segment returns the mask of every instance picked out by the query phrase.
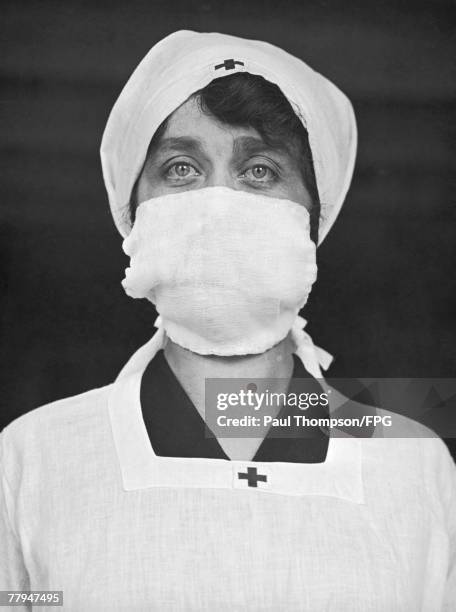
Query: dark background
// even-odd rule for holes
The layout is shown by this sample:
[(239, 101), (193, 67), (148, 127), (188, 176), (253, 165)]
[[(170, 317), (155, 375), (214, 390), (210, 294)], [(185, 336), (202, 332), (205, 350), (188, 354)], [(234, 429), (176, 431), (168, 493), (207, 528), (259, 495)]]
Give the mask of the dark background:
[(336, 356), (330, 376), (413, 377), (454, 377), (456, 360), (455, 295), (455, 240), (454, 125), (454, 5), (448, 1), (281, 1), (275, 0), (100, 2), (2, 1), (1, 64), (1, 260), (2, 274), (1, 347), (2, 367), (0, 428), (17, 416), (44, 403), (110, 383), (132, 352), (153, 334), (154, 311), (147, 302), (130, 300), (119, 284), (128, 261), (121, 249), (121, 240), (111, 221), (97, 152), (107, 116), (126, 79), (152, 45), (170, 32), (181, 29), (222, 32), (270, 41), (300, 57), (337, 84), (354, 103), (360, 135), (358, 161), (353, 183), (339, 220), (319, 250), (319, 278), (305, 313), (314, 341)]

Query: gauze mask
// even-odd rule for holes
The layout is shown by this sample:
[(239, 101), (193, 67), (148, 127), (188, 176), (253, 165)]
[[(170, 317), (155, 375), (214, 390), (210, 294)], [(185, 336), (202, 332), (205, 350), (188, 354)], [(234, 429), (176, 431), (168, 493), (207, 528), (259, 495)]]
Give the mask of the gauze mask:
[(146, 298), (154, 303), (168, 337), (177, 344), (199, 354), (238, 355), (262, 353), (285, 338), (295, 322), (298, 312), (305, 304), (317, 274), (315, 243), (310, 239), (309, 214), (305, 207), (294, 202), (222, 187), (210, 187), (156, 197), (140, 204), (132, 231), (123, 243), (123, 249), (131, 260), (122, 284), (127, 294), (135, 298)]

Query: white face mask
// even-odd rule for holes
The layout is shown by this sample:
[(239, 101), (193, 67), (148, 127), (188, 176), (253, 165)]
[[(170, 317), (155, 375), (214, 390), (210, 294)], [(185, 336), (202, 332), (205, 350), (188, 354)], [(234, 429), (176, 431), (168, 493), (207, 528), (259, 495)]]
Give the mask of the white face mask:
[(131, 260), (122, 284), (127, 294), (135, 298), (146, 298), (154, 303), (168, 337), (183, 347), (200, 354), (237, 355), (262, 353), (285, 338), (295, 322), (298, 312), (306, 302), (317, 273), (315, 245), (309, 235), (309, 214), (305, 207), (291, 201), (219, 187), (211, 187), (157, 197), (142, 203), (138, 208), (134, 227), (123, 243), (123, 249)]

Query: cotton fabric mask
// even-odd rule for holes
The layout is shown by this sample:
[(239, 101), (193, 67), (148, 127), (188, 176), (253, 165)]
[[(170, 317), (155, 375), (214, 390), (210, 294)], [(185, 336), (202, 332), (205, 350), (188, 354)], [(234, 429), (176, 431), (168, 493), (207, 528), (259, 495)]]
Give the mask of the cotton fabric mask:
[(139, 206), (134, 227), (123, 243), (124, 251), (132, 258), (123, 283), (126, 293), (135, 298), (146, 298), (155, 304), (166, 333), (174, 342), (196, 353), (220, 355), (241, 355), (264, 352), (285, 338), (295, 322), (297, 314), (306, 302), (317, 273), (315, 246), (309, 236), (309, 214), (305, 207), (294, 202), (222, 187), (210, 187), (157, 197), (144, 202)]

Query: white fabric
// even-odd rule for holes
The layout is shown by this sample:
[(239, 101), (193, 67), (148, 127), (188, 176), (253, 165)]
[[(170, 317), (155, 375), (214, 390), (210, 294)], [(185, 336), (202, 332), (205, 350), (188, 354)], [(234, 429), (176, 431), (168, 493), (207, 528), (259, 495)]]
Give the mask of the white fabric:
[[(308, 321), (299, 316), (297, 316), (291, 330), (291, 337), (295, 346), (295, 352), (302, 362), (306, 370), (313, 376), (323, 382), (323, 375), (321, 370), (327, 370), (333, 359), (331, 354), (314, 344), (310, 335), (303, 331)], [(167, 337), (160, 315), (155, 321), (154, 326), (158, 328), (153, 337), (135, 353), (119, 373), (118, 379), (127, 377), (134, 372), (144, 369), (149, 361), (154, 357), (158, 350), (163, 349), (166, 345)]]
[(128, 295), (135, 298), (146, 298), (155, 304), (167, 334), (177, 344), (199, 354), (240, 355), (263, 353), (285, 338), (290, 330), (299, 311), (305, 304), (317, 275), (316, 248), (309, 234), (309, 214), (305, 207), (289, 200), (220, 187), (208, 188), (168, 194), (148, 200), (139, 206), (133, 229), (122, 245), (131, 260), (122, 284)]
[[(342, 612), (451, 612), (456, 596), (456, 468), (441, 439), (422, 439), (424, 428), (402, 417), (408, 435), (415, 430), (416, 438), (369, 439), (331, 438), (326, 462), (318, 464), (270, 463), (157, 457), (153, 452), (141, 414), (139, 387), (146, 355), (157, 349), (157, 341), (136, 353), (114, 384), (33, 410), (12, 423), (0, 433), (0, 589), (63, 589), (65, 610), (73, 612), (131, 611), (182, 612), (257, 612), (261, 611), (316, 612), (327, 610)], [(252, 464), (269, 479), (254, 490), (236, 476)]]
[[(114, 220), (120, 233), (125, 237), (130, 231), (128, 205), (134, 183), (142, 168), (150, 141), (159, 125), (191, 95), (214, 79), (244, 71), (261, 76), (278, 85), (290, 102), (307, 129), (314, 162), (317, 185), (322, 205), (319, 235), (319, 244), (324, 239), (340, 210), (351, 180), (356, 156), (357, 136), (355, 117), (350, 101), (338, 88), (299, 59), (268, 43), (216, 33), (201, 33), (189, 31), (178, 31), (164, 38), (151, 49), (132, 74), (111, 111), (101, 142), (101, 157), (104, 179)], [(229, 58), (237, 62), (227, 69), (219, 66)]]

